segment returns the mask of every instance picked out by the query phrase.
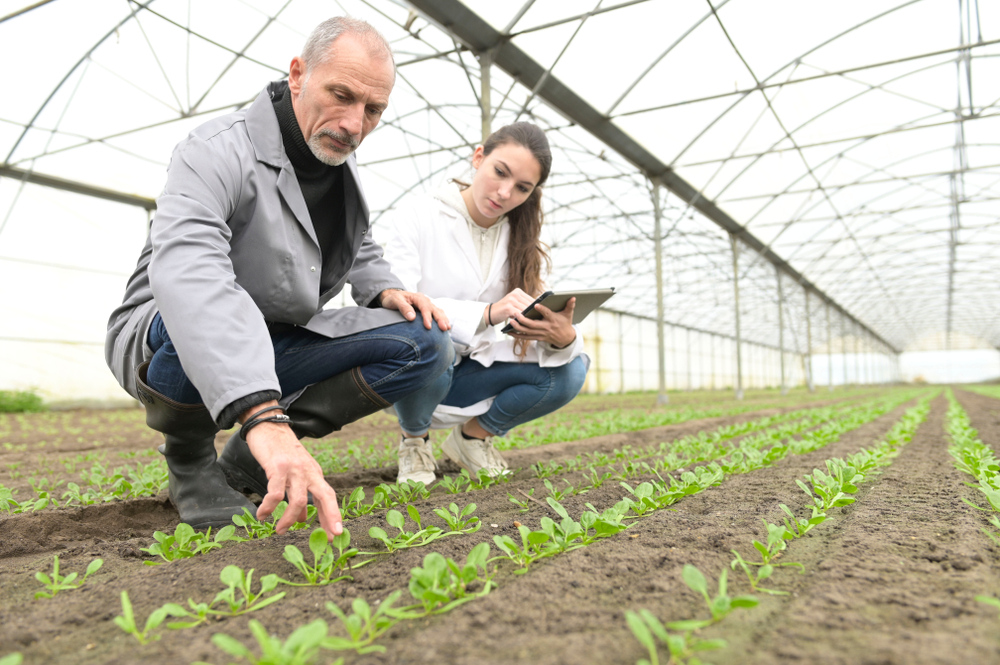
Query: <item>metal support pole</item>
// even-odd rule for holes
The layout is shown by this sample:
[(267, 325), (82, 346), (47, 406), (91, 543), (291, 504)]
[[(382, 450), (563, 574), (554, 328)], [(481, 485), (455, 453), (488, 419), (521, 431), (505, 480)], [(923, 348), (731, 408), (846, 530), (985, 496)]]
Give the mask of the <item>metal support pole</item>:
[(738, 255), (738, 242), (735, 234), (730, 234), (734, 285), (734, 295), (736, 362), (737, 377), (736, 386), (735, 399), (742, 400), (744, 396), (742, 372), (741, 336), (739, 290)]
[(664, 304), (662, 256), (662, 214), (660, 200), (660, 182), (653, 182), (654, 227), (655, 257), (655, 269), (657, 309), (658, 363), (658, 386), (657, 405), (667, 404), (669, 400), (666, 389)]
[(779, 268), (775, 265), (775, 272), (777, 285), (778, 303), (779, 352), (780, 374), (780, 391), (781, 395), (787, 395), (788, 389), (786, 384), (785, 361), (784, 334), (784, 322), (783, 315), (784, 307), (783, 292), (781, 274)]
[(842, 312), (840, 316), (841, 338), (841, 347), (843, 367), (843, 384), (845, 387), (849, 385), (848, 378), (848, 366), (846, 348), (846, 319)]
[(804, 288), (805, 304), (806, 330), (807, 334), (806, 353), (806, 381), (809, 392), (815, 392), (815, 386), (813, 377), (812, 360), (812, 345), (811, 324), (810, 295), (808, 289)]
[(491, 97), (491, 69), (493, 61), (493, 50), (488, 50), (479, 54), (481, 87), (480, 95), (482, 126), (482, 142), (484, 145), (491, 133), (492, 114)]
[(862, 381), (860, 370), (859, 339), (858, 326), (854, 321), (852, 325), (854, 341), (854, 353), (855, 375), (856, 382), (860, 385)]
[(709, 334), (710, 348), (710, 364), (711, 386), (712, 390), (716, 389), (715, 355), (716, 351), (715, 346), (715, 334)]
[(833, 391), (833, 378), (832, 373), (833, 369), (832, 350), (832, 339), (830, 319), (830, 306), (828, 301), (825, 305), (827, 337), (828, 373), (828, 390)]
[(689, 391), (693, 390), (692, 374), (693, 356), (693, 350), (691, 342), (691, 329), (687, 327), (686, 332), (687, 358), (687, 390)]
[(643, 340), (642, 336), (643, 322), (641, 319), (637, 324), (638, 332), (639, 363), (638, 367), (639, 375), (639, 389), (641, 393), (645, 390), (644, 375), (643, 369), (644, 365), (643, 360), (644, 356)]
[(620, 393), (624, 394), (626, 392), (625, 383), (624, 354), (624, 345), (625, 347), (623, 332), (623, 315), (620, 311), (618, 314), (618, 331), (619, 335), (618, 339), (619, 351), (619, 365), (620, 387)]

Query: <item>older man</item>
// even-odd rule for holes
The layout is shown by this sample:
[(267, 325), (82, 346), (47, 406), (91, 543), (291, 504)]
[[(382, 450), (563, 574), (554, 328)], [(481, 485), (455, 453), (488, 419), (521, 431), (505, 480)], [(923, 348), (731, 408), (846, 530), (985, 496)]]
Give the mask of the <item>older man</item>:
[[(335, 493), (325, 481), (320, 466), (297, 440), (303, 436), (323, 436), (347, 423), (424, 390), (452, 366), (453, 354), (446, 317), (423, 295), (405, 291), (371, 238), (367, 205), (360, 184), (353, 152), (378, 123), (396, 79), (391, 51), (385, 39), (365, 21), (335, 17), (318, 26), (291, 65), (288, 80), (270, 84), (247, 109), (212, 120), (198, 128), (175, 149), (148, 238), (121, 305), (111, 316), (106, 345), (107, 362), (122, 386), (145, 405), (147, 424), (164, 434), (171, 498), (183, 521), (198, 527), (228, 524), (232, 516), (255, 508), (241, 492), (254, 492), (263, 497), (257, 516), (266, 516), (286, 496), (290, 507), (277, 525), (280, 533), (305, 516), (307, 493), (313, 496), (321, 523), (331, 537), (343, 531)], [(357, 308), (322, 309), (349, 281)], [(216, 432), (242, 422), (217, 462), (214, 444)]]

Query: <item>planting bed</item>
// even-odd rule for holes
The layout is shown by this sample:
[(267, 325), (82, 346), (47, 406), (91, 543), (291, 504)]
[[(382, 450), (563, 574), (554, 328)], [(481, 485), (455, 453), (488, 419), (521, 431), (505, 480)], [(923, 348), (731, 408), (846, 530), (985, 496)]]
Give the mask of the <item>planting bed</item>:
[[(945, 429), (948, 402), (940, 390), (895, 388), (791, 394), (760, 391), (737, 403), (721, 393), (677, 395), (667, 408), (655, 409), (650, 395), (579, 398), (561, 412), (513, 432), (507, 458), (518, 471), (506, 482), (453, 495), (440, 486), (409, 502), (426, 525), (447, 529), (433, 509), (475, 503), (480, 529), (391, 553), (368, 532), (375, 526), (394, 536), (384, 505), (346, 522), (355, 548), (379, 554), (355, 557), (373, 562), (348, 572), (354, 578), (319, 587), (277, 586), (286, 596), (259, 610), (235, 617), (212, 616), (192, 629), (153, 628), (145, 645), (118, 627), (122, 591), (127, 591), (140, 629), (149, 614), (166, 603), (211, 602), (224, 587), (219, 575), (227, 565), (254, 570), (253, 592), (267, 573), (301, 583), (305, 580), (282, 555), (291, 543), (311, 562), (309, 528), (250, 542), (230, 542), (203, 554), (157, 566), (145, 566), (154, 531), (173, 533), (178, 520), (163, 491), (155, 496), (0, 515), (0, 657), (21, 652), (25, 663), (246, 662), (213, 644), (213, 634), (227, 634), (258, 656), (250, 619), (283, 640), (298, 628), (322, 618), (331, 637), (348, 634), (324, 604), (331, 602), (348, 612), (358, 597), (374, 605), (401, 589), (396, 607), (415, 604), (408, 589), (412, 573), (432, 551), (463, 564), (475, 545), (488, 544), (491, 558), (503, 555), (497, 539), (521, 545), (520, 525), (537, 532), (545, 517), (565, 525), (559, 510), (579, 521), (590, 503), (599, 513), (619, 504), (618, 527), (590, 528), (591, 543), (570, 539), (566, 551), (532, 561), (527, 570), (500, 557), (487, 564), (495, 587), (486, 594), (482, 580), (469, 584), (470, 600), (446, 612), (402, 619), (373, 642), (385, 652), (320, 651), (313, 663), (392, 663), (634, 663), (650, 655), (626, 622), (626, 613), (647, 610), (662, 623), (712, 617), (704, 602), (683, 580), (686, 564), (704, 572), (713, 597), (720, 571), (728, 570), (730, 596), (753, 594), (760, 602), (699, 630), (669, 629), (674, 638), (727, 641), (727, 647), (698, 655), (713, 663), (1000, 663), (1000, 610), (975, 596), (1000, 597), (1000, 550), (984, 532), (991, 515), (963, 503), (963, 497), (988, 509), (985, 493), (963, 484), (976, 480), (954, 468)], [(22, 505), (47, 490), (59, 501), (68, 484), (97, 460), (110, 475), (113, 466), (153, 463), (148, 477), (155, 477), (158, 457), (146, 455), (160, 436), (145, 429), (140, 411), (0, 416), (0, 481)], [(803, 537), (788, 540), (771, 562), (782, 565), (758, 585), (787, 595), (754, 591), (742, 569), (730, 570), (734, 549), (747, 561), (761, 560), (751, 541), (768, 542), (764, 521), (781, 524), (783, 504), (801, 520), (809, 517), (811, 483), (796, 483), (831, 458), (844, 458), (863, 449), (886, 454), (859, 478), (853, 504), (826, 509), (826, 518)], [(328, 478), (342, 498), (361, 485), (370, 504), (376, 487), (396, 477), (387, 449), (395, 437), (392, 420), (380, 413), (317, 445), (333, 470)], [(987, 447), (1000, 440), (1000, 399), (960, 390), (955, 394)], [(96, 557), (104, 563), (81, 587), (36, 600), (36, 571), (50, 572), (56, 554), (63, 574), (83, 572)], [(560, 441), (560, 435), (650, 425), (654, 420), (671, 424)], [(670, 662), (668, 645), (658, 643), (659, 663)], [(545, 499), (552, 491), (567, 490), (555, 506)], [(442, 463), (441, 469), (453, 478), (459, 469)], [(404, 528), (418, 530), (408, 516)]]

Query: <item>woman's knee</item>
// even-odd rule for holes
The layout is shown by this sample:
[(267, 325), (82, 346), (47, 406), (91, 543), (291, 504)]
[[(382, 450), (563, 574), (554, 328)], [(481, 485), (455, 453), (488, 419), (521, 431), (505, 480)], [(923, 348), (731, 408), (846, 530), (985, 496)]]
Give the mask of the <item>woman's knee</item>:
[(559, 367), (551, 368), (553, 375), (552, 379), (551, 398), (561, 404), (565, 404), (572, 400), (581, 390), (586, 379), (587, 367), (582, 357), (578, 357), (571, 362)]

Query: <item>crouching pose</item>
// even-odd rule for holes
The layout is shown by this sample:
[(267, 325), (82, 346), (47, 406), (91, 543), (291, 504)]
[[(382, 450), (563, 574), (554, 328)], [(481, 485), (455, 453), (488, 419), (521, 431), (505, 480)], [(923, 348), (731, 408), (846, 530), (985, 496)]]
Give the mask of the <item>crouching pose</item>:
[[(184, 521), (196, 527), (225, 525), (245, 509), (256, 510), (242, 492), (263, 496), (257, 517), (267, 516), (286, 496), (290, 506), (278, 524), (279, 533), (303, 518), (310, 493), (329, 537), (343, 532), (336, 497), (317, 463), (297, 439), (323, 436), (435, 383), (454, 364), (447, 317), (424, 295), (405, 291), (370, 235), (369, 215), (352, 152), (376, 125), (386, 105), (396, 76), (391, 51), (383, 36), (362, 21), (334, 17), (320, 25), (310, 36), (301, 55), (292, 59), (288, 81), (271, 83), (248, 108), (204, 123), (175, 148), (147, 241), (120, 307), (110, 317), (105, 357), (120, 384), (145, 406), (147, 425), (164, 434), (170, 497)], [(357, 308), (323, 309), (350, 281)], [(233, 434), (217, 462), (215, 433), (238, 422), (243, 426)]]
[[(492, 442), (515, 426), (550, 413), (568, 403), (581, 390), (589, 363), (582, 341), (572, 323), (573, 299), (562, 313), (538, 307), (543, 320), (535, 321), (519, 315), (545, 288), (541, 272), (550, 260), (540, 239), (542, 219), (541, 188), (551, 168), (551, 154), (545, 134), (534, 124), (519, 122), (496, 131), (473, 155), (474, 176), (470, 185), (449, 182), (432, 197), (416, 198), (396, 211), (386, 228), (386, 256), (407, 288), (428, 294), (446, 313), (452, 325), (450, 334), (461, 361), (425, 390), (397, 402), (394, 406), (402, 431), (399, 453), (399, 480), (433, 482), (436, 468), (427, 435), (429, 429), (455, 426), (442, 447), (444, 454), (474, 475), (485, 468), (493, 477), (506, 471), (507, 464)], [(494, 328), (509, 319), (514, 329), (507, 337)]]

